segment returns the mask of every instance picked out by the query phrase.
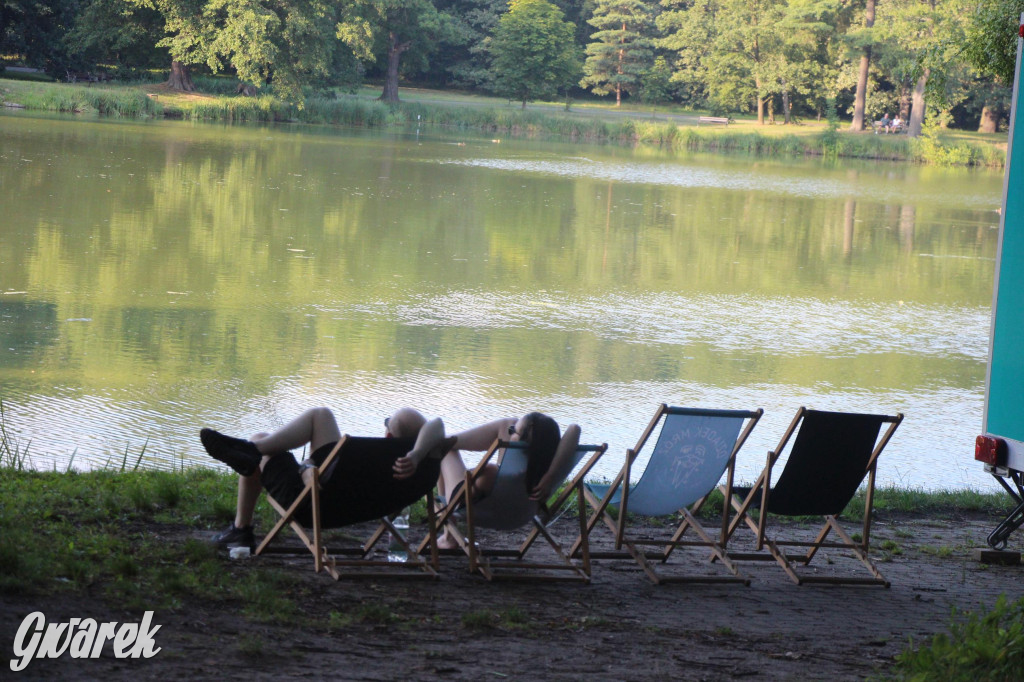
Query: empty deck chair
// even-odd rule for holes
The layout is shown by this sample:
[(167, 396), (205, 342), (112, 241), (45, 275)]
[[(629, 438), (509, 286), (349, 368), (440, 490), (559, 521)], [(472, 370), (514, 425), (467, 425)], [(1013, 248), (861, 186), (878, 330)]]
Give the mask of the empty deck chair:
[[(303, 544), (297, 551), (313, 553), (315, 572), (325, 570), (336, 580), (345, 577), (380, 577), (437, 578), (436, 517), (431, 498), (439, 467), (428, 458), (419, 463), (424, 473), (402, 481), (394, 479), (392, 467), (396, 459), (405, 455), (414, 445), (415, 439), (353, 437), (345, 434), (313, 472), (313, 479), (287, 509), (268, 495), (268, 500), (280, 517), (256, 549), (255, 555), (296, 553), (294, 549), (271, 544), (287, 526), (292, 528)], [(420, 499), (425, 497), (427, 504), (427, 535), (422, 545), (430, 550), (426, 559), (420, 556), (405, 536), (392, 523), (389, 517)], [(323, 529), (338, 527), (379, 519), (376, 530), (363, 542), (331, 551), (324, 545)], [(377, 543), (387, 542), (389, 533), (404, 548), (408, 558), (404, 563), (373, 559)], [(336, 467), (326, 490), (320, 490), (320, 479), (335, 462)], [(449, 448), (454, 441), (453, 437), (444, 443)]]
[[(775, 450), (768, 453), (767, 464), (751, 489), (735, 488), (728, 497), (737, 514), (730, 525), (730, 538), (742, 523), (754, 533), (756, 542), (753, 552), (729, 551), (730, 558), (737, 560), (775, 560), (795, 583), (873, 584), (888, 587), (889, 583), (870, 560), (868, 555), (873, 498), (878, 457), (903, 419), (902, 413), (896, 416), (817, 411), (800, 407)], [(819, 550), (825, 547), (850, 551), (870, 573), (871, 577), (798, 573), (794, 564), (808, 565)], [(769, 514), (784, 516), (825, 516), (824, 524), (813, 541), (780, 540), (768, 534)], [(860, 541), (856, 541), (843, 529), (837, 518), (854, 496), (867, 477), (865, 507)], [(775, 485), (771, 486), (772, 470), (790, 439), (799, 428), (784, 469)], [(807, 547), (807, 552), (794, 558), (785, 553), (784, 547)], [(838, 536), (838, 541), (826, 542), (831, 532)], [(882, 434), (882, 424), (890, 425)]]
[[(715, 538), (695, 517), (725, 474), (725, 489), (731, 492), (736, 455), (763, 413), (761, 409), (754, 411), (720, 410), (673, 407), (662, 404), (642, 434), (635, 448), (628, 450), (623, 468), (610, 485), (586, 485), (585, 498), (593, 511), (582, 534), (572, 549), (574, 555), (599, 520), (603, 520), (614, 535), (615, 552), (590, 553), (595, 558), (633, 558), (656, 585), (665, 582), (750, 582), (736, 568), (725, 552), (730, 508), (724, 504), (720, 527)], [(707, 574), (669, 574), (656, 570), (653, 562), (666, 563), (675, 549), (682, 546), (704, 547), (729, 570), (729, 575)], [(678, 512), (683, 516), (680, 524), (668, 533), (654, 538), (638, 536), (628, 524), (628, 516), (632, 514), (649, 517), (672, 515)], [(629, 483), (635, 462), (649, 439), (659, 425), (661, 429), (642, 475), (635, 485)], [(697, 538), (683, 540), (684, 536), (691, 528)], [(609, 514), (609, 506), (617, 508), (617, 518)]]
[[(577, 564), (551, 535), (549, 527), (574, 495), (577, 499), (578, 509), (583, 509), (583, 482), (608, 445), (577, 445), (574, 452), (560, 463), (557, 459), (551, 465), (560, 467), (553, 472), (554, 490), (573, 475), (562, 492), (546, 503), (530, 500), (526, 488), (527, 459), (525, 442), (507, 442), (499, 439), (492, 444), (476, 467), (466, 473), (465, 483), (448, 502), (439, 516), (439, 526), (445, 526), (468, 559), (470, 572), (478, 572), (488, 580), (509, 579), (590, 581), (589, 545), (585, 543), (581, 551), (582, 561)], [(480, 544), (479, 529), (483, 528), (500, 531), (514, 531), (529, 526), (531, 532), (516, 548)], [(476, 483), (484, 469), (500, 453), (500, 463), (494, 487), (483, 499), (477, 499)], [(527, 561), (527, 555), (538, 538), (542, 538), (555, 557), (547, 561)], [(465, 534), (459, 529), (458, 515), (464, 514)], [(420, 552), (426, 551), (427, 539), (421, 543)], [(582, 529), (585, 515), (579, 514)], [(535, 560), (538, 550), (531, 557)]]

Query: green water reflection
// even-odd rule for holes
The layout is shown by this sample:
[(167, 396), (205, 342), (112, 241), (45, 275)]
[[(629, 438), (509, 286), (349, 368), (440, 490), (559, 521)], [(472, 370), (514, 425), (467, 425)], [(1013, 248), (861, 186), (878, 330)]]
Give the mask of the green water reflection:
[[(328, 403), (345, 412), (354, 433), (378, 428), (379, 414), (397, 404), (416, 403), (462, 427), (491, 416), (544, 408), (616, 447), (629, 447), (659, 401), (770, 409), (784, 422), (802, 402), (848, 409), (902, 410), (910, 414), (897, 451), (937, 450), (950, 486), (977, 483), (965, 446), (979, 426), (1001, 183), (999, 173), (872, 164), (669, 155), (656, 150), (481, 139), (466, 135), (385, 134), (288, 126), (271, 128), (4, 116), (0, 116), (0, 384), (8, 418), (43, 460), (79, 449), (80, 461), (98, 461), (148, 437), (152, 464), (201, 459), (192, 433), (200, 423), (247, 430), (284, 419), (310, 404)], [(935, 408), (951, 405), (955, 424), (941, 426)], [(761, 437), (766, 444), (779, 436), (770, 419)], [(896, 478), (920, 482), (909, 463)]]

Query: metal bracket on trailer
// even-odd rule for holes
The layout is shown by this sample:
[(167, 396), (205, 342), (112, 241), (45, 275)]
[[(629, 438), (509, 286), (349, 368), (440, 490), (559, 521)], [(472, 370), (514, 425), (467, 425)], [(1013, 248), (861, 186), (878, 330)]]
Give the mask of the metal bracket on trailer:
[[(1016, 506), (990, 534), (987, 539), (987, 543), (992, 549), (1003, 550), (1010, 535), (1024, 524), (1024, 475), (1021, 471), (1010, 470), (1004, 467), (994, 467), (990, 465), (986, 465), (985, 469), (994, 476), (999, 483), (1016, 502)], [(1016, 490), (1007, 483), (1006, 478), (1010, 478), (1014, 485)]]

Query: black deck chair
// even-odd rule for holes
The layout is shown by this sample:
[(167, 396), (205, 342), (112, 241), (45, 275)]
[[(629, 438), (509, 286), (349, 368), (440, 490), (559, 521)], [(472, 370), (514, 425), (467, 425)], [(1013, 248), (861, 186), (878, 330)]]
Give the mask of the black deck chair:
[[(728, 533), (730, 538), (742, 522), (756, 535), (755, 552), (728, 551), (730, 558), (738, 560), (776, 560), (796, 584), (817, 583), (890, 585), (870, 560), (868, 554), (877, 460), (903, 418), (902, 413), (894, 416), (809, 410), (801, 406), (775, 450), (769, 452), (766, 467), (751, 488), (733, 488), (731, 502), (736, 512)], [(793, 564), (808, 565), (818, 551), (824, 547), (851, 551), (870, 572), (871, 577), (799, 574)], [(778, 540), (768, 535), (769, 514), (784, 516), (825, 516), (824, 524), (813, 541)], [(860, 540), (856, 541), (839, 525), (838, 517), (852, 499), (867, 477), (865, 507)], [(774, 487), (770, 485), (772, 469), (793, 434), (800, 428), (783, 471)], [(806, 547), (806, 554), (790, 558), (782, 547)], [(827, 542), (829, 534), (834, 532), (839, 541)], [(759, 510), (756, 519), (752, 518), (753, 510)], [(882, 424), (890, 425), (882, 434)]]
[[(414, 444), (414, 439), (353, 437), (344, 435), (319, 466), (313, 469), (313, 479), (287, 509), (268, 495), (268, 499), (280, 518), (256, 549), (255, 555), (304, 553), (308, 551), (313, 555), (315, 572), (326, 570), (334, 579), (360, 577), (437, 578), (438, 556), (436, 542), (436, 518), (431, 497), (440, 467), (426, 468), (430, 460), (421, 461), (422, 475), (400, 481), (394, 479), (392, 467), (396, 459), (406, 454)], [(425, 498), (427, 513), (427, 535), (423, 543), (429, 555), (423, 559), (402, 532), (393, 525), (390, 517), (421, 498)], [(331, 551), (324, 545), (322, 529), (341, 527), (379, 519), (376, 529), (365, 541)], [(392, 562), (372, 558), (377, 544), (387, 540), (389, 534), (406, 550), (406, 562)], [(290, 526), (303, 543), (299, 548), (271, 544), (286, 526)], [(320, 490), (319, 481), (335, 462), (336, 466), (326, 490)]]

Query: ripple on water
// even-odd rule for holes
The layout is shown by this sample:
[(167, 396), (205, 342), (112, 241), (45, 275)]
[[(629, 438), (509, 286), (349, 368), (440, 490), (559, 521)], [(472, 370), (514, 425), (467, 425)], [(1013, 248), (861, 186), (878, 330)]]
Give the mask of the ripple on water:
[[(874, 178), (845, 173), (828, 174), (815, 167), (789, 173), (762, 174), (750, 172), (749, 167), (715, 168), (685, 165), (681, 163), (664, 164), (627, 162), (619, 159), (612, 163), (577, 158), (556, 160), (513, 158), (475, 158), (471, 159), (447, 159), (439, 163), (519, 173), (530, 173), (569, 178), (583, 178), (632, 184), (649, 184), (685, 188), (706, 188), (728, 191), (796, 196), (818, 199), (843, 198), (853, 196), (870, 195), (873, 201), (881, 203), (904, 203), (908, 196), (908, 187), (902, 182), (879, 182)], [(958, 193), (955, 198), (956, 206), (962, 208), (996, 208), (991, 195)], [(951, 200), (945, 193), (924, 194), (914, 186), (914, 203), (944, 204)], [(864, 187), (870, 183), (870, 190)]]
[(598, 297), (565, 297), (555, 293), (530, 293), (526, 294), (460, 291), (438, 296), (424, 296), (388, 311), (406, 324), (468, 327), (473, 329), (524, 328), (584, 331), (627, 343), (684, 345), (701, 342), (723, 351), (759, 350), (773, 355), (805, 355), (813, 353), (845, 358), (859, 354), (900, 353), (945, 357), (963, 357), (986, 361), (988, 348), (988, 308), (831, 300), (811, 298), (660, 293), (639, 295), (611, 294)]

